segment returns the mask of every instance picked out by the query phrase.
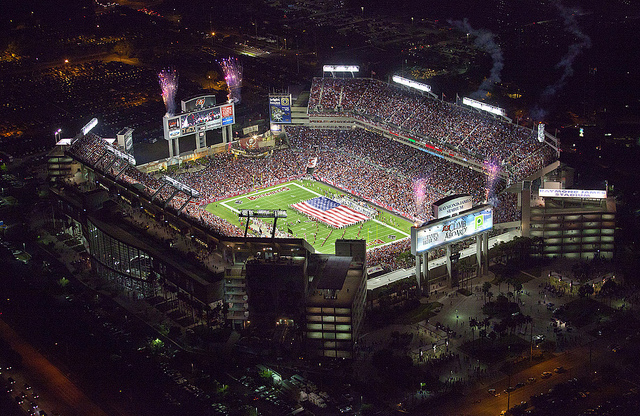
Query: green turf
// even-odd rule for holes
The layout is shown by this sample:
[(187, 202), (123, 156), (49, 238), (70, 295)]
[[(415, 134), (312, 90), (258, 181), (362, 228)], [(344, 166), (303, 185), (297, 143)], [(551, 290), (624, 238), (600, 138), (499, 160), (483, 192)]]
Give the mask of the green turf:
[[(383, 211), (376, 219), (366, 221), (360, 230), (360, 225), (354, 225), (341, 229), (334, 229), (320, 222), (313, 221), (288, 206), (329, 192), (335, 194), (345, 194), (316, 181), (304, 180), (297, 180), (209, 204), (206, 210), (237, 225), (240, 225), (238, 214), (240, 209), (286, 209), (288, 217), (286, 220), (278, 219), (277, 228), (285, 233), (290, 228), (298, 238), (305, 238), (319, 253), (334, 254), (334, 241), (339, 238), (354, 239), (367, 239), (367, 248), (371, 248), (404, 238), (409, 236), (411, 222)], [(247, 198), (265, 194), (285, 187), (285, 190), (251, 200)], [(269, 230), (262, 229), (266, 234), (270, 233), (273, 220), (261, 219), (269, 226)]]

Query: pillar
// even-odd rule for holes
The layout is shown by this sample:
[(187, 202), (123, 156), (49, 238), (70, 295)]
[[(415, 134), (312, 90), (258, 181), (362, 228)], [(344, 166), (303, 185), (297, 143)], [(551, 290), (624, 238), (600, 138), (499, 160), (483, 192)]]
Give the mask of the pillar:
[(452, 274), (451, 253), (451, 245), (447, 245), (446, 248), (446, 259), (447, 279), (447, 283), (450, 287), (452, 283)]
[(427, 292), (427, 297), (430, 293), (430, 285), (429, 281), (428, 264), (428, 252), (424, 252), (422, 255), (423, 257), (422, 261), (423, 265), (423, 271), (424, 281), (426, 286)]
[(488, 266), (489, 266), (488, 258), (489, 246), (489, 234), (490, 233), (487, 232), (483, 233), (483, 263), (482, 261), (483, 267), (483, 274), (488, 274), (489, 270)]
[(477, 270), (480, 275), (482, 274), (482, 267), (483, 265), (482, 256), (483, 234), (481, 233), (476, 235), (476, 252)]
[(418, 253), (415, 256), (416, 262), (415, 271), (418, 288), (420, 291), (421, 279), (421, 259), (422, 255)]

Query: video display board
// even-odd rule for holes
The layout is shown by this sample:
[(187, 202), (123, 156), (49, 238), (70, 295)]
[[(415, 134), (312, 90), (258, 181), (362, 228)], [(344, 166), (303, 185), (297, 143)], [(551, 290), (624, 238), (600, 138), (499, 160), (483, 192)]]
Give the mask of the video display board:
[(290, 94), (285, 96), (269, 96), (269, 107), (270, 119), (272, 123), (284, 123), (286, 124), (291, 123), (291, 98)]
[(199, 111), (180, 116), (181, 135), (184, 135), (196, 132), (196, 126), (201, 125), (205, 125), (207, 129), (220, 127), (222, 122), (221, 117), (221, 112), (219, 107), (216, 107)]
[(442, 220), (433, 221), (422, 227), (411, 227), (411, 252), (415, 255), (438, 247), (447, 244), (455, 242), (492, 229), (493, 227), (493, 210), (491, 206), (485, 206), (471, 212)]
[(206, 131), (220, 128), (224, 126), (235, 124), (235, 112), (233, 103), (229, 103), (220, 106), (212, 107), (196, 111), (180, 114), (174, 117), (166, 115), (163, 119), (164, 137), (167, 140), (198, 133), (201, 137)]

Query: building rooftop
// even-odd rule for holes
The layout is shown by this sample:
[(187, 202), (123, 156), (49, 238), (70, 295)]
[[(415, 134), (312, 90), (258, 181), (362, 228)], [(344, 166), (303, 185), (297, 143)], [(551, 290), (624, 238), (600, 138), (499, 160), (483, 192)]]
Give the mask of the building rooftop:
[(324, 267), (322, 275), (319, 280), (317, 285), (317, 289), (325, 289), (338, 290), (343, 287), (350, 265), (352, 261), (352, 257), (329, 257)]
[(326, 261), (320, 267), (316, 276), (311, 284), (313, 289), (310, 292), (307, 299), (307, 306), (335, 307), (349, 308), (352, 304), (361, 283), (364, 278), (364, 266), (362, 262), (352, 261), (352, 257), (328, 256), (322, 256)]

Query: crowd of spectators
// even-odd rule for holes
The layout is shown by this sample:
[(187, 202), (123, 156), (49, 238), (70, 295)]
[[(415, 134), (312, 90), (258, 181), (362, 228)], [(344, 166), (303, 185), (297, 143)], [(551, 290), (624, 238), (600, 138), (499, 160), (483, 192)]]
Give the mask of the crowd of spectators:
[(409, 91), (405, 89), (373, 79), (361, 79), (314, 78), (312, 85), (308, 109), (309, 115), (349, 115), (392, 131), (409, 135), (421, 141), (454, 150), (482, 164), (488, 161), (498, 164), (514, 180), (520, 180), (557, 159), (557, 152), (548, 145), (537, 140), (537, 132), (478, 111)]
[[(475, 204), (486, 202), (488, 181), (486, 175), (475, 170), (450, 162), (417, 149), (383, 137), (373, 132), (362, 129), (342, 130), (321, 130), (295, 126), (289, 126), (286, 130), (292, 146), (307, 153), (311, 152), (320, 159), (313, 175), (319, 179), (383, 207), (399, 213), (408, 218), (424, 221), (432, 219), (430, 206), (433, 202), (449, 194), (463, 193), (472, 195)], [(496, 188), (503, 188), (505, 184), (498, 182)]]
[[(495, 222), (513, 221), (519, 218), (516, 195), (504, 192), (505, 182), (468, 167), (457, 164), (360, 128), (345, 130), (322, 130), (299, 126), (287, 126), (286, 131), (291, 148), (273, 152), (269, 158), (242, 158), (229, 153), (222, 153), (200, 160), (199, 168), (172, 174), (173, 178), (200, 192), (201, 198), (193, 199), (157, 176), (146, 174), (129, 165), (107, 150), (108, 142), (91, 133), (70, 146), (69, 152), (80, 160), (125, 184), (135, 187), (139, 192), (164, 204), (169, 209), (182, 212), (213, 231), (228, 236), (239, 236), (243, 234), (240, 228), (204, 210), (207, 204), (259, 188), (302, 177), (310, 157), (318, 157), (318, 162), (314, 174), (315, 178), (348, 192), (378, 206), (399, 213), (410, 220), (425, 221), (432, 219), (431, 204), (446, 195), (464, 193), (472, 195), (475, 204), (484, 203), (488, 198), (496, 207)], [(371, 250), (369, 254), (372, 264), (385, 263), (392, 269), (410, 266), (413, 260), (405, 257), (398, 258), (398, 253), (408, 250), (409, 240), (405, 239), (393, 244)]]

